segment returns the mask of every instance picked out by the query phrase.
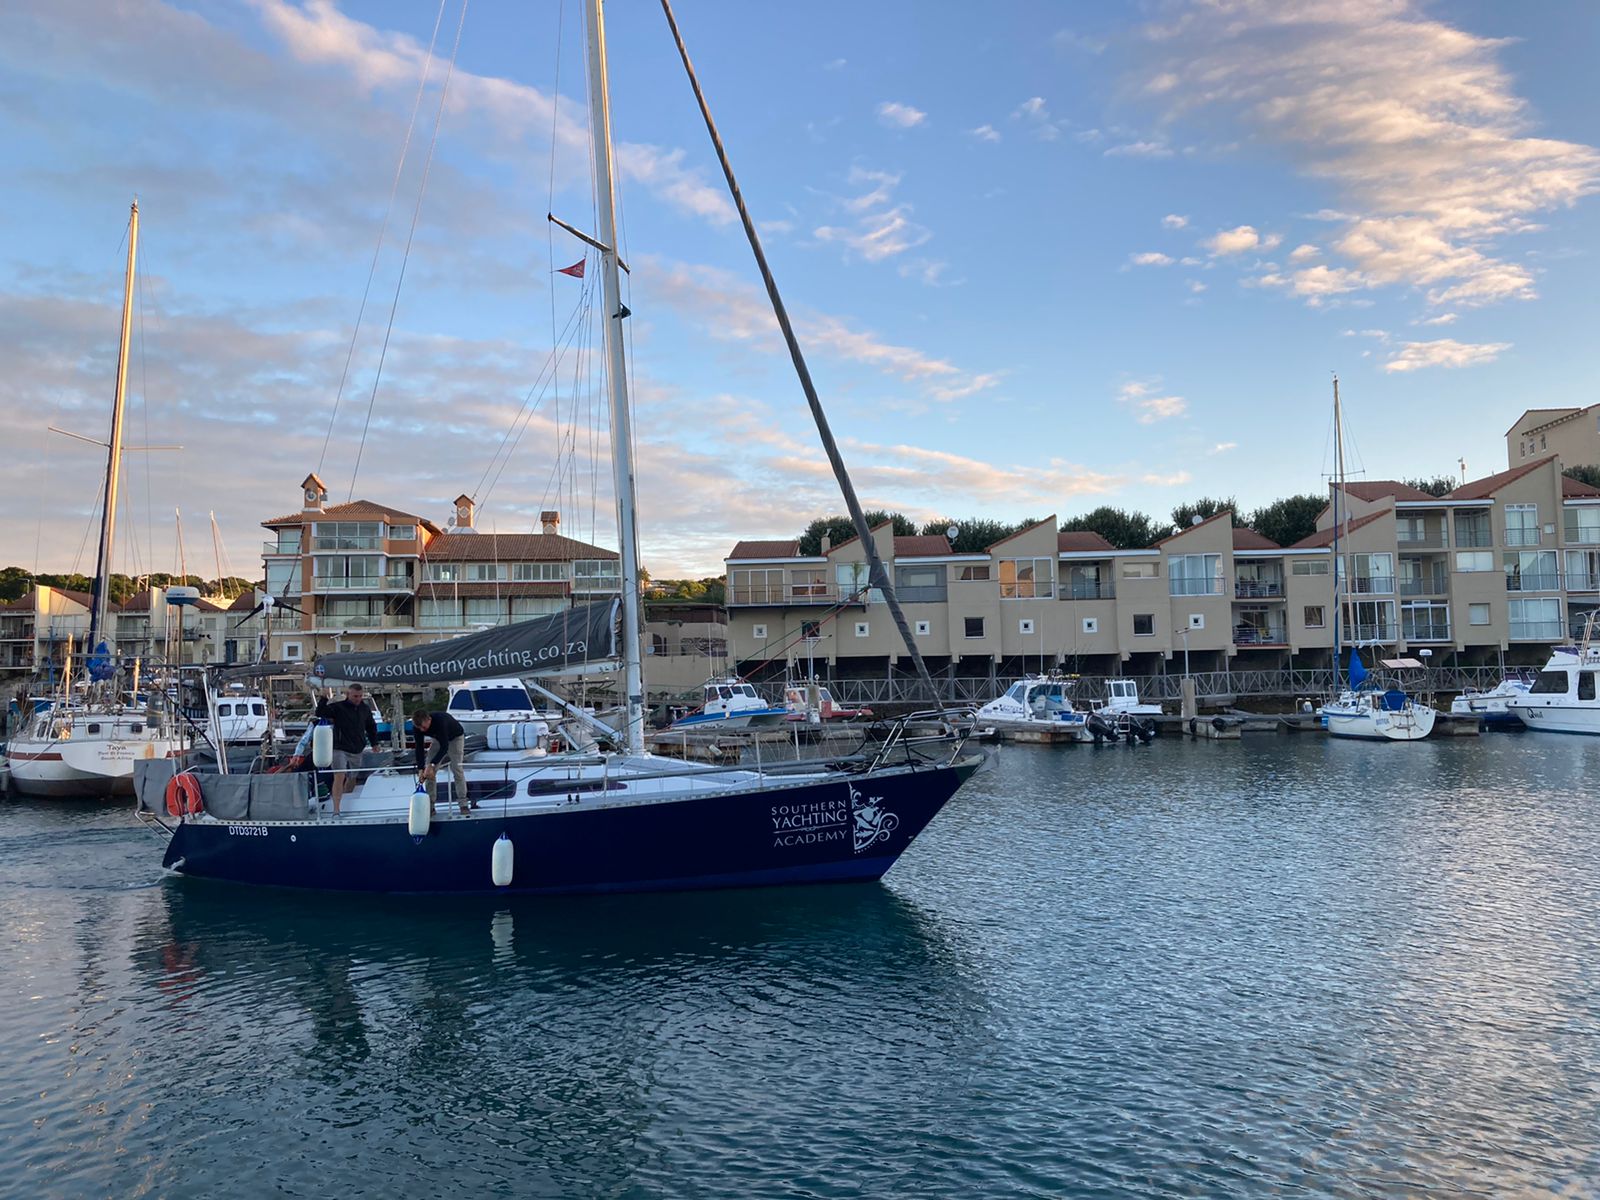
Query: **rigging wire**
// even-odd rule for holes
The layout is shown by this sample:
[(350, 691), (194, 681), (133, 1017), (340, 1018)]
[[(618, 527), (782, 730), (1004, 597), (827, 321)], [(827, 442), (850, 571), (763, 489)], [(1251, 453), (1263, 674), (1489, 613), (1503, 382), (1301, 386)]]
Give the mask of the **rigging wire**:
[(440, 0), (436, 19), (403, 142), (377, 242), (372, 258), (350, 343), (317, 467), (318, 474), (322, 472), (347, 381), (372, 285), (396, 199), (422, 99), (431, 70), (437, 38), (447, 0)]
[(452, 78), (468, 8), (468, 0), (463, 0), (449, 64), (443, 81), (428, 150), (419, 187), (382, 345), (353, 469), (347, 499), (352, 501), (389, 345), (411, 250), (430, 175), (440, 127)]

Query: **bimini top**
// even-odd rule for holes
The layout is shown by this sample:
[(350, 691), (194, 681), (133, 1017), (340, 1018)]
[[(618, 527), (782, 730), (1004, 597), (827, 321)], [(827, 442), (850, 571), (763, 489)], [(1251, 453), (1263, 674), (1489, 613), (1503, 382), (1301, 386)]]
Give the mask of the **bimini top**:
[(450, 681), (527, 677), (609, 669), (618, 656), (617, 631), (621, 599), (611, 599), (439, 642), (383, 652), (329, 654), (318, 657), (308, 674), (312, 682), (330, 680), (378, 685), (441, 684)]

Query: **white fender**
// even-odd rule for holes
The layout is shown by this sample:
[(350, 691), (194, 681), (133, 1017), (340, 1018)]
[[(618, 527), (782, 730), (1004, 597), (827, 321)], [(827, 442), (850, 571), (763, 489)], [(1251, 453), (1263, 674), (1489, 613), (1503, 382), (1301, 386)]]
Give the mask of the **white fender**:
[(312, 758), (314, 766), (318, 769), (326, 769), (331, 766), (333, 758), (333, 731), (331, 725), (323, 723), (314, 727), (312, 742)]
[(409, 833), (413, 837), (424, 837), (429, 833), (431, 818), (430, 803), (425, 789), (420, 783), (411, 797), (408, 824)]
[(513, 842), (503, 833), (494, 843), (491, 861), (491, 876), (495, 887), (508, 887), (513, 877)]

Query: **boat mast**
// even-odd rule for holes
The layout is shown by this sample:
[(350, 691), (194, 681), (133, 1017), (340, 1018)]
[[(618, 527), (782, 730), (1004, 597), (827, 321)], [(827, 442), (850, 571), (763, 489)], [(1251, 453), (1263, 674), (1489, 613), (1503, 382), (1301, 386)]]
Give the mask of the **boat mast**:
[(122, 452), (122, 431), (129, 352), (139, 217), (137, 200), (131, 206), (118, 362), (104, 491), (101, 533), (97, 556), (95, 589), (92, 597), (87, 652), (93, 654), (109, 612), (110, 582)]
[(625, 748), (631, 755), (643, 752), (643, 695), (639, 566), (637, 544), (635, 479), (622, 321), (630, 314), (621, 301), (603, 6), (603, 0), (587, 0), (586, 11), (590, 119), (600, 256), (610, 410), (610, 432), (621, 566), (623, 659), (625, 703)]
[(1336, 373), (1333, 378), (1335, 446), (1334, 535), (1333, 543), (1334, 571), (1335, 627), (1334, 664), (1336, 681), (1340, 666), (1341, 636), (1346, 615), (1343, 588), (1344, 574), (1342, 569), (1340, 528), (1342, 504), (1347, 512), (1345, 492), (1345, 470), (1342, 431), (1342, 414), (1338, 379)]

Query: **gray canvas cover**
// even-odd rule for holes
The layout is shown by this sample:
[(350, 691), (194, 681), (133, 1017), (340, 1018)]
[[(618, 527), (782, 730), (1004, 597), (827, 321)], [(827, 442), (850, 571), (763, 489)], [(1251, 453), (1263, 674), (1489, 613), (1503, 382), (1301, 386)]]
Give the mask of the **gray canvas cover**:
[(206, 773), (196, 775), (200, 782), (205, 811), (216, 818), (223, 820), (245, 820), (248, 814), (252, 775), (225, 775)]
[(258, 774), (249, 776), (249, 815), (252, 820), (276, 821), (309, 820), (312, 816), (309, 804), (308, 777), (305, 773), (287, 772), (273, 775)]
[(176, 774), (177, 764), (175, 760), (168, 758), (135, 759), (133, 763), (134, 782), (137, 805), (141, 810), (160, 815), (165, 815), (165, 790), (168, 783)]
[(310, 673), (312, 681), (336, 681), (374, 685), (436, 685), (451, 681), (509, 677), (525, 677), (562, 673), (591, 664), (602, 665), (616, 658), (620, 598), (566, 609), (560, 612), (431, 644), (390, 651), (359, 653), (334, 653), (318, 657)]

